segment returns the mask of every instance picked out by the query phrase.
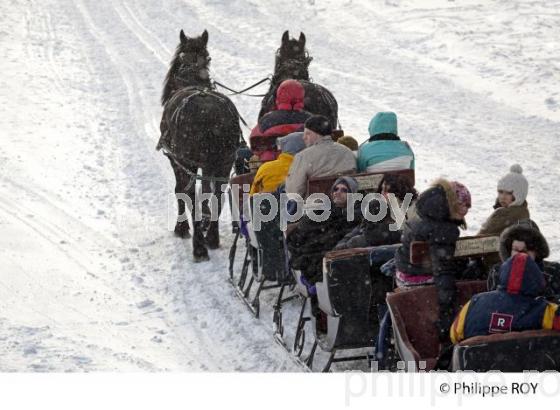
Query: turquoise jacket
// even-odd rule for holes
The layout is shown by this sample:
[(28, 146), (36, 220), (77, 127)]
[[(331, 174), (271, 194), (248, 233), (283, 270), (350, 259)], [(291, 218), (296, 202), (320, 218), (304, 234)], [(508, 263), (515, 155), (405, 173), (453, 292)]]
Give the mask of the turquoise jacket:
[(399, 140), (375, 140), (369, 141), (361, 145), (359, 149), (357, 163), (359, 172), (382, 170), (415, 169), (415, 163), (414, 154), (407, 142)]

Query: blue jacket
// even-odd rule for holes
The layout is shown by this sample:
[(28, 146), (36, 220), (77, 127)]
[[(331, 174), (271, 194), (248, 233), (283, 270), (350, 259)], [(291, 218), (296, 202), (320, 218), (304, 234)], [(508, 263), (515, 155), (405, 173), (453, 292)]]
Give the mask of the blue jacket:
[(358, 157), (358, 172), (381, 170), (415, 169), (414, 153), (407, 142), (398, 139), (392, 140), (380, 139), (382, 140), (371, 140), (365, 143), (359, 148)]
[(520, 253), (508, 259), (500, 268), (500, 283), (497, 290), (476, 295), (464, 306), (456, 318), (450, 330), (450, 336), (453, 343), (457, 343), (464, 339), (476, 336), (515, 331), (546, 329), (560, 330), (560, 312), (557, 305), (549, 302), (539, 296), (543, 294), (545, 286), (544, 275), (534, 260), (526, 254)]

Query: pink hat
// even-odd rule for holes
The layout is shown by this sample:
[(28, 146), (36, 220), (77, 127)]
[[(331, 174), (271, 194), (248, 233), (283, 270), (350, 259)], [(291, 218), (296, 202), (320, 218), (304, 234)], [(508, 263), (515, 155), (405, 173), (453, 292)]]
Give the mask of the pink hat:
[(451, 185), (455, 192), (459, 203), (464, 205), (468, 208), (470, 208), (472, 203), (471, 200), (471, 195), (469, 191), (466, 186), (465, 186), (461, 183), (457, 181), (453, 181), (452, 180)]

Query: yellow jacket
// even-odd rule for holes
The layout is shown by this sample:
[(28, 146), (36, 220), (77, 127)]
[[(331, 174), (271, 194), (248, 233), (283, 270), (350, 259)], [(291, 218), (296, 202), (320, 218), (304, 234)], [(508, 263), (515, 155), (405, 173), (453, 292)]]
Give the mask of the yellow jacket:
[(263, 163), (259, 168), (256, 174), (250, 190), (250, 195), (263, 192), (274, 192), (278, 187), (278, 186), (284, 182), (286, 178), (294, 157), (293, 155), (286, 153), (281, 153), (276, 160)]

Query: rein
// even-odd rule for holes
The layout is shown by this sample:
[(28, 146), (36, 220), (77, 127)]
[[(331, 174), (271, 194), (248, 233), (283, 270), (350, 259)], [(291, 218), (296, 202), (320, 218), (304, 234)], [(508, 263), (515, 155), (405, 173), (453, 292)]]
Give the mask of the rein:
[[(159, 148), (161, 148), (164, 155), (168, 157), (172, 161), (180, 168), (192, 178), (189, 183), (185, 190), (188, 190), (193, 184), (195, 180), (207, 181), (216, 182), (224, 182), (229, 183), (230, 178), (216, 177), (205, 177), (197, 173), (190, 170), (172, 153), (170, 148), (164, 144)], [(198, 167), (197, 164), (192, 164)]]
[(250, 90), (263, 83), (267, 81), (271, 81), (271, 77), (265, 77), (265, 78), (242, 90), (238, 91), (235, 90), (217, 81), (213, 81), (213, 84), (217, 85), (233, 93), (229, 95), (244, 95), (252, 97), (263, 97), (267, 94), (257, 94), (259, 95), (251, 94), (243, 94), (247, 91)]
[[(267, 81), (271, 81), (271, 77), (265, 77), (265, 78), (242, 90), (238, 91), (235, 90), (217, 81), (213, 81), (213, 84), (221, 87), (231, 92), (230, 96), (239, 95), (243, 95), (251, 97), (263, 97), (268, 94), (243, 94), (247, 91), (254, 88), (259, 85)], [(245, 119), (243, 118), (239, 112), (238, 113), (239, 119), (246, 128), (251, 132), (253, 130), (249, 126)]]

